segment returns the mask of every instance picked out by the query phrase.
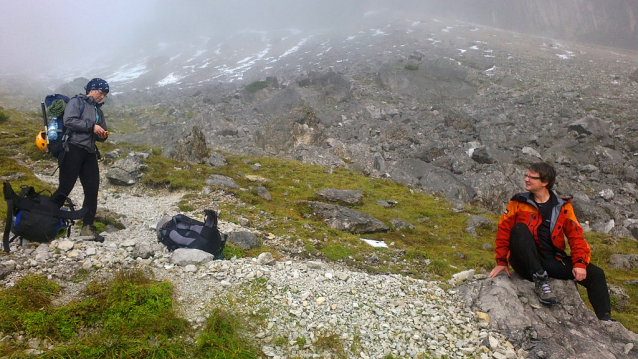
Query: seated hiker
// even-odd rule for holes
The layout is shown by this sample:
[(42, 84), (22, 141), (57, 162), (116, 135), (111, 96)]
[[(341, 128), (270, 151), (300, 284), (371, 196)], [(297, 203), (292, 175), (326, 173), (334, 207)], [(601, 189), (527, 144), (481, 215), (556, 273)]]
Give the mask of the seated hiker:
[(83, 219), (83, 226), (81, 230), (81, 236), (89, 236), (95, 241), (101, 242), (105, 239), (97, 233), (94, 223), (97, 207), (99, 184), (98, 152), (96, 146), (96, 141), (104, 142), (108, 136), (106, 123), (101, 108), (102, 102), (106, 97), (109, 91), (109, 86), (107, 82), (97, 77), (88, 82), (86, 88), (86, 95), (79, 95), (71, 99), (67, 104), (63, 119), (65, 127), (69, 130), (68, 143), (68, 149), (62, 152), (58, 158), (59, 168), (59, 187), (52, 196), (53, 200), (60, 205), (73, 189), (78, 178), (83, 186), (84, 196), (83, 208), (89, 210)]
[[(611, 320), (611, 310), (610, 299), (604, 270), (590, 263), (590, 248), (583, 236), (583, 231), (576, 218), (571, 202), (571, 198), (559, 198), (552, 190), (556, 176), (555, 168), (546, 163), (536, 163), (529, 167), (525, 180), (525, 188), (528, 192), (517, 194), (513, 196), (499, 221), (496, 239), (496, 267), (490, 272), (489, 277), (494, 277), (505, 271), (509, 277), (508, 263), (522, 277), (535, 283), (535, 287), (541, 303), (548, 305), (556, 304), (558, 301), (549, 284), (549, 277), (560, 279), (572, 279), (586, 288), (591, 303), (599, 320)], [(565, 236), (571, 251), (570, 257), (566, 253)]]

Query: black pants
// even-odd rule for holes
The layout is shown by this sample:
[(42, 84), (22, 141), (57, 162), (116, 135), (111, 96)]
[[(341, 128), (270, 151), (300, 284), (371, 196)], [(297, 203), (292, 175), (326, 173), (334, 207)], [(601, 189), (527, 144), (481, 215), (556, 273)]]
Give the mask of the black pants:
[[(572, 265), (571, 257), (562, 258), (562, 261), (557, 259), (554, 253), (543, 253), (538, 250), (533, 237), (528, 227), (525, 224), (519, 223), (512, 228), (510, 235), (510, 255), (509, 260), (512, 267), (519, 275), (528, 280), (533, 281), (533, 273), (543, 269), (548, 273), (549, 277), (566, 280), (573, 280)], [(604, 271), (600, 268), (590, 263), (586, 268), (587, 274), (585, 279), (576, 283), (584, 286), (587, 290), (588, 296), (595, 313), (600, 318), (611, 313), (610, 299)]]
[(79, 178), (83, 188), (84, 194), (83, 208), (89, 209), (83, 220), (83, 225), (93, 225), (97, 209), (97, 201), (99, 186), (99, 168), (96, 153), (91, 153), (84, 149), (69, 143), (69, 151), (64, 154), (63, 161), (60, 162), (61, 156), (59, 159), (59, 187), (52, 196), (52, 200), (60, 206), (64, 204), (65, 199), (70, 193), (74, 187), (77, 180)]

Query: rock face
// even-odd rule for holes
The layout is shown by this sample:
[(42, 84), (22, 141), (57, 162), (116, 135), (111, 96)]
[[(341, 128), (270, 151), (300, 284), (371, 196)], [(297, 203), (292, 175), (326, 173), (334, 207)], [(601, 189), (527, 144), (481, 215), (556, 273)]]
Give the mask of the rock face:
[(465, 284), (459, 288), (459, 295), (472, 310), (483, 312), (489, 314), (489, 328), (505, 335), (514, 345), (522, 345), (529, 353), (529, 358), (585, 358), (589, 359), (612, 358), (635, 358), (635, 352), (626, 351), (627, 345), (636, 343), (638, 335), (627, 330), (617, 322), (604, 322), (597, 319), (594, 313), (587, 308), (580, 298), (574, 282), (563, 280), (550, 280), (553, 292), (557, 294), (560, 303), (551, 307), (544, 306), (538, 302), (533, 283), (522, 279), (514, 273), (511, 279), (504, 275)]

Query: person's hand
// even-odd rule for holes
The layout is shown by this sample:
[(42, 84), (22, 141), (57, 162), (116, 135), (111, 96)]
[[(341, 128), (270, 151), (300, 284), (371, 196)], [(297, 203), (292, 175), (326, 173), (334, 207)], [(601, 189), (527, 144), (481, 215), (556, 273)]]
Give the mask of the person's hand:
[(572, 270), (572, 272), (575, 278), (573, 279), (576, 281), (581, 281), (585, 279), (587, 273), (585, 268), (575, 267)]
[(505, 271), (509, 278), (510, 276), (510, 274), (509, 269), (507, 265), (503, 266), (504, 265), (498, 265), (489, 273), (488, 277), (493, 278), (491, 277), (495, 277), (500, 273), (504, 271)]
[(93, 131), (99, 138), (104, 139), (108, 137), (108, 132), (106, 131), (100, 126), (96, 124), (94, 127), (94, 131)]

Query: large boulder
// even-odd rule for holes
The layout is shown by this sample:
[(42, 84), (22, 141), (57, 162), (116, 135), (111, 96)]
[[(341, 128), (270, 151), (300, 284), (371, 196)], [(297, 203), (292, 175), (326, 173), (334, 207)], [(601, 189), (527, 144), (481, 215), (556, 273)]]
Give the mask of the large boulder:
[(345, 207), (327, 204), (320, 202), (309, 202), (310, 207), (316, 215), (324, 220), (329, 227), (336, 229), (353, 233), (370, 233), (390, 230), (383, 222), (368, 215)]
[(243, 249), (248, 250), (259, 247), (261, 243), (258, 237), (254, 233), (247, 231), (234, 231), (227, 234), (227, 242), (232, 244), (238, 247)]
[(143, 158), (137, 155), (130, 155), (125, 158), (118, 160), (112, 165), (110, 170), (105, 175), (110, 183), (118, 185), (132, 185), (136, 183), (137, 179), (141, 177), (141, 173), (147, 166), (143, 164)]
[(539, 304), (533, 283), (521, 278), (513, 272), (511, 279), (504, 275), (467, 283), (458, 288), (459, 297), (473, 310), (489, 314), (489, 329), (502, 333), (516, 346), (520, 346), (529, 352), (529, 358), (580, 358), (587, 359), (616, 358), (635, 358), (638, 353), (633, 347), (638, 344), (638, 335), (624, 328), (620, 323), (599, 321), (593, 312), (585, 306), (573, 281), (550, 279), (550, 285), (561, 303), (550, 307)]

